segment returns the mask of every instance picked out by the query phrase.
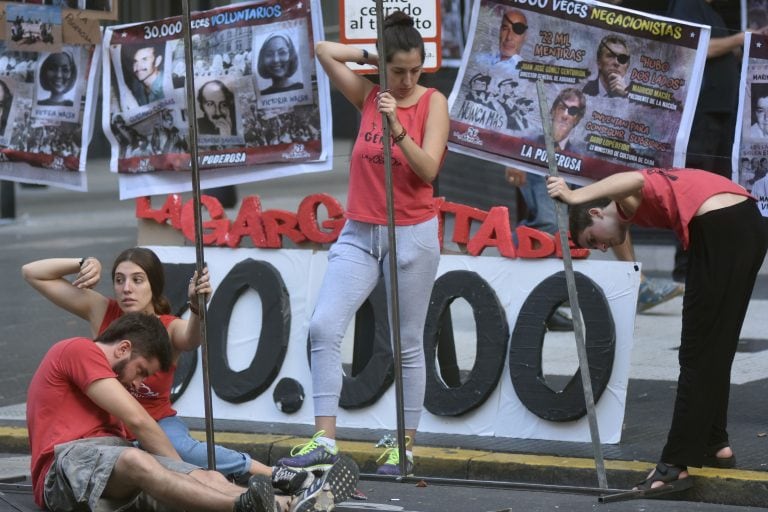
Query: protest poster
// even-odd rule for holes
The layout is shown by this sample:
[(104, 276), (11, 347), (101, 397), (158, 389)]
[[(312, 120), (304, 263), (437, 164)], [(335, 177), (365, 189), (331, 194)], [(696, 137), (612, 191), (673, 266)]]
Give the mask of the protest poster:
[[(84, 19), (108, 19), (115, 20), (118, 16), (118, 0), (26, 0), (20, 3), (33, 4), (57, 7), (63, 10), (63, 16), (73, 16)], [(5, 11), (6, 7), (19, 2), (6, 2), (0, 2), (0, 13)]]
[(543, 81), (553, 129), (558, 168), (570, 182), (585, 183), (618, 172), (637, 168), (682, 166), (709, 40), (709, 28), (595, 2), (539, 0), (535, 1), (481, 0), (474, 3), (469, 37), (459, 75), (449, 98), (451, 125), (448, 142), (451, 150), (545, 175), (548, 167), (536, 83)]
[(100, 53), (92, 46), (63, 45), (57, 51), (41, 52), (23, 52), (10, 49), (4, 42), (0, 42), (0, 178), (15, 181), (53, 185), (76, 190), (86, 190), (85, 171), (88, 145), (92, 135), (97, 97), (96, 90), (100, 68)]
[[(414, 27), (422, 37), (424, 45), (424, 60), (422, 66), (422, 71), (428, 73), (437, 71), (441, 66), (442, 51), (441, 46), (442, 11), (441, 2), (437, 0), (411, 0), (402, 2), (406, 5), (391, 5), (399, 2), (383, 2), (381, 15), (385, 18), (392, 12), (397, 10), (401, 11), (412, 18)], [(376, 3), (369, 0), (340, 0), (339, 41), (372, 53), (378, 53), (376, 44), (378, 39), (377, 20), (379, 15)], [(350, 69), (363, 74), (373, 74), (378, 72), (378, 67), (368, 64), (351, 62), (347, 64)]]
[(736, 127), (732, 157), (732, 179), (744, 187), (755, 196), (762, 214), (768, 218), (768, 36), (746, 32), (745, 36)]
[(5, 34), (10, 36), (7, 42), (8, 47), (13, 50), (26, 51), (50, 51), (59, 48), (62, 43), (62, 11), (60, 7), (43, 5), (7, 4), (5, 11)]
[(462, 53), (464, 49), (466, 41), (466, 35), (468, 31), (471, 8), (471, 0), (443, 0), (441, 3), (441, 39), (442, 67), (447, 67), (456, 68), (460, 66)]
[(740, 15), (742, 31), (757, 31), (768, 26), (768, 0), (740, 0)]
[(198, 138), (199, 165), (203, 187), (221, 186), (307, 172), (330, 170), (332, 147), (329, 111), (329, 91), (325, 75), (318, 76), (314, 56), (314, 43), (323, 30), (318, 3), (286, 0), (279, 2), (248, 2), (191, 14), (191, 25), (193, 84), (196, 101), (194, 109), (188, 108), (185, 89), (187, 72), (181, 17), (126, 25), (107, 27), (104, 38), (103, 109), (102, 124), (111, 146), (111, 171), (120, 173), (120, 198), (191, 190), (189, 128), (188, 117), (194, 114)]

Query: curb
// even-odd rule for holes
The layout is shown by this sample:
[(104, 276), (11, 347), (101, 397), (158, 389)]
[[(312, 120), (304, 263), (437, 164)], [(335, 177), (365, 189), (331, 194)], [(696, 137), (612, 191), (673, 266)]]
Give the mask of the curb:
[[(507, 482), (536, 485), (579, 487), (594, 490), (594, 494), (599, 494), (594, 460), (585, 458), (506, 453), (446, 447), (419, 446), (414, 449), (419, 475), (425, 478), (445, 478), (471, 481), (475, 483), (485, 481), (502, 483)], [(739, 506), (763, 507), (768, 501), (768, 473), (759, 471), (707, 468), (691, 468), (690, 473), (696, 480), (693, 488), (675, 495), (666, 495), (664, 499), (670, 499)], [(216, 432), (215, 443), (252, 454), (253, 458), (272, 465), (280, 458), (289, 455), (292, 447), (307, 442), (309, 438), (287, 435)], [(621, 489), (628, 489), (646, 477), (653, 463), (636, 461), (605, 460), (605, 467), (609, 487), (604, 494), (610, 494)], [(350, 456), (359, 464), (361, 473), (375, 473), (381, 450), (369, 442), (338, 440), (339, 449)], [(0, 426), (0, 452), (15, 453), (30, 453), (26, 427)], [(206, 432), (195, 430), (190, 433), (194, 438), (204, 441)]]

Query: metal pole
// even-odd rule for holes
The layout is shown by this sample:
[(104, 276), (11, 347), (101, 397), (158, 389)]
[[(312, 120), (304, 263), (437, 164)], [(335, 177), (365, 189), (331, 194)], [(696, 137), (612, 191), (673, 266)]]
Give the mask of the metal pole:
[[(605, 497), (606, 490), (610, 493), (620, 493), (625, 491), (618, 489), (606, 489), (594, 487), (554, 484), (542, 484), (530, 482), (497, 481), (493, 480), (479, 480), (460, 478), (420, 476), (416, 477), (403, 477), (401, 482), (417, 484), (421, 482), (437, 485), (450, 485), (456, 487), (471, 487), (485, 489), (497, 489), (531, 491), (558, 493), (567, 493), (587, 495), (598, 495), (599, 500)], [(377, 474), (361, 473), (359, 479), (369, 481), (387, 481), (389, 477)]]
[[(382, 114), (384, 163), (385, 167), (385, 180), (388, 220), (389, 266), (390, 274), (391, 325), (392, 329), (396, 400), (397, 434), (399, 457), (400, 478), (406, 477), (406, 468), (407, 464), (404, 419), (404, 408), (401, 351), (398, 278), (397, 269), (397, 258), (391, 159), (391, 136), (389, 123), (386, 115)], [(383, 0), (376, 0), (378, 42), (377, 46), (379, 75), (379, 82), (382, 92), (387, 86), (386, 67), (386, 51), (383, 34), (383, 24), (384, 18)]]
[(4, 180), (0, 180), (0, 218), (5, 219), (16, 219), (15, 194), (15, 182)]
[[(599, 486), (604, 489), (608, 487), (599, 433), (584, 334), (584, 323), (579, 304), (567, 233), (567, 211), (564, 204), (559, 201), (555, 201), (555, 205), (559, 234), (562, 248), (567, 288), (573, 319), (582, 385), (586, 404), (588, 420), (595, 458), (595, 463)], [(540, 78), (537, 82), (537, 88), (542, 126), (544, 130), (550, 176), (558, 176), (550, 114), (543, 87), (543, 82)]]
[[(203, 237), (201, 206), (200, 195), (201, 197), (198, 158), (198, 138), (196, 120), (196, 107), (192, 45), (189, 0), (182, 0), (182, 20), (185, 49), (186, 78), (185, 83), (187, 102), (187, 112), (194, 206), (196, 262), (197, 275), (201, 276), (204, 266)], [(205, 423), (208, 463), (208, 468), (212, 470), (216, 469), (211, 388), (209, 374), (206, 311), (206, 301), (204, 295), (197, 295), (200, 324), (202, 369), (203, 382)]]

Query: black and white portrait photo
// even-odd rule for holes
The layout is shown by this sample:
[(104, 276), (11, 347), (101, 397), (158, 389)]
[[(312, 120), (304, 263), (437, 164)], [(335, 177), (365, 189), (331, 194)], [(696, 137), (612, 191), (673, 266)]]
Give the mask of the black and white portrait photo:
[(39, 84), (40, 89), (43, 93), (38, 99), (37, 104), (41, 106), (60, 106), (71, 107), (75, 104), (73, 96), (78, 74), (78, 67), (74, 56), (67, 51), (63, 51), (50, 54), (42, 60), (38, 70)]
[(261, 95), (266, 95), (303, 89), (304, 85), (297, 79), (297, 72), (299, 64), (298, 54), (293, 43), (290, 38), (282, 34), (274, 34), (266, 39), (259, 52), (257, 67), (258, 74), (263, 78), (270, 81), (270, 85), (260, 91)]

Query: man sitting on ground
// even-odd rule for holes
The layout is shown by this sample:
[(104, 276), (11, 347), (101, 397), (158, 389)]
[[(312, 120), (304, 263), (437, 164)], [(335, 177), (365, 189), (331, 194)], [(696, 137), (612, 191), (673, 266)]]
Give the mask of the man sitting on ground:
[[(73, 338), (57, 342), (45, 355), (29, 386), (27, 405), (27, 421), (32, 455), (31, 462), (34, 498), (38, 506), (52, 510), (118, 510), (133, 502), (139, 510), (156, 510), (158, 502), (188, 510), (271, 512), (289, 508), (296, 512), (332, 509), (333, 504), (349, 496), (357, 483), (358, 469), (350, 458), (336, 464), (297, 498), (275, 496), (270, 479), (264, 476), (253, 476), (245, 489), (230, 483), (218, 472), (210, 471), (182, 462), (163, 431), (140, 404), (131, 396), (126, 387), (138, 388), (146, 377), (161, 369), (168, 369), (171, 358), (167, 330), (156, 316), (129, 312), (116, 320), (97, 339)], [(135, 448), (126, 439), (126, 426), (147, 451)]]

